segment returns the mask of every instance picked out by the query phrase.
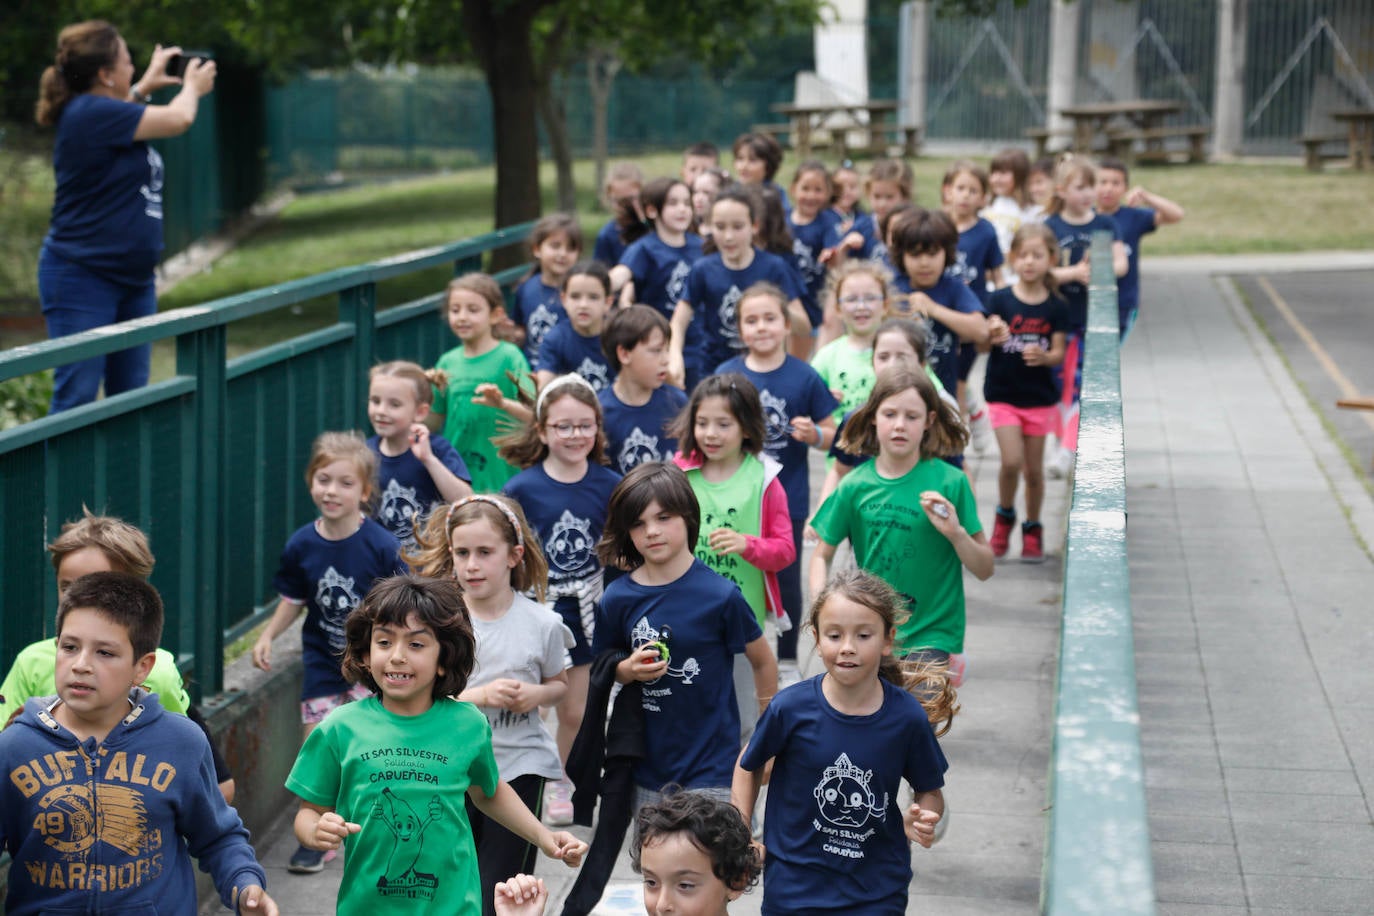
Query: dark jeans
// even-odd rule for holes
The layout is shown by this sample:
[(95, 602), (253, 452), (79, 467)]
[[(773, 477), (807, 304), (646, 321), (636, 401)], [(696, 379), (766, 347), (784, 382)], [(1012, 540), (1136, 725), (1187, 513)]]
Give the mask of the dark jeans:
[(792, 623), (792, 628), (787, 633), (779, 633), (777, 643), (777, 656), (779, 661), (789, 660), (796, 661), (799, 631), (803, 623), (803, 604), (801, 578), (802, 552), (802, 534), (805, 523), (805, 517), (791, 519), (794, 545), (796, 550), (796, 558), (792, 564), (777, 573), (781, 599), (789, 619)]
[[(76, 264), (54, 255), (45, 247), (40, 255), (38, 276), (40, 299), (49, 337), (54, 339), (153, 314), (157, 311), (155, 287), (151, 275), (145, 286), (131, 287), (115, 283)], [(51, 414), (95, 401), (103, 378), (106, 397), (145, 386), (149, 377), (151, 344), (144, 344), (133, 348), (83, 360), (56, 368)]]
[[(494, 888), (496, 884), (518, 873), (533, 874), (538, 849), (485, 815), (468, 799), (466, 806), (476, 848), (482, 889), (483, 916), (494, 916)], [(508, 781), (510, 786), (537, 818), (541, 816), (542, 797), (545, 778), (535, 775), (521, 775)]]

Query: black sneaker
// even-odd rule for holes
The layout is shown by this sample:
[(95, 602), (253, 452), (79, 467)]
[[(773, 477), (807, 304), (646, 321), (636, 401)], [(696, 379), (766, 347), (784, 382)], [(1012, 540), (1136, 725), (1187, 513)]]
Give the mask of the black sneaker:
[(319, 873), (324, 867), (325, 850), (313, 850), (300, 845), (297, 850), (290, 858), (287, 869), (290, 873), (301, 874)]

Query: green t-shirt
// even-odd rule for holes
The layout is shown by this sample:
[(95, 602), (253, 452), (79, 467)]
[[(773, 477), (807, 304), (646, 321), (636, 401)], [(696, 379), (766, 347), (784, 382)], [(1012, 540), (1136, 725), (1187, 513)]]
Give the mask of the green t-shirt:
[(952, 653), (962, 652), (965, 629), (965, 605), (961, 562), (951, 543), (929, 521), (919, 503), (919, 494), (930, 489), (941, 493), (954, 507), (964, 529), (972, 536), (982, 530), (974, 497), (966, 475), (939, 458), (923, 459), (903, 477), (889, 480), (878, 475), (875, 461), (867, 461), (850, 472), (816, 513), (812, 524), (821, 539), (834, 546), (850, 539), (858, 566), (884, 579), (908, 601), (909, 619), (898, 627), (896, 646), (902, 653), (929, 647)]
[[(22, 649), (0, 687), (4, 702), (0, 704), (0, 727), (4, 726), (13, 712), (22, 707), (28, 698), (49, 696), (57, 693), (55, 682), (56, 639), (43, 639)], [(147, 690), (158, 695), (160, 703), (165, 710), (184, 715), (190, 703), (174, 658), (169, 651), (159, 648), (155, 654), (155, 663), (143, 685)]]
[(388, 914), (456, 914), (480, 916), (481, 888), (472, 830), (464, 807), (467, 789), (475, 785), (489, 797), (495, 793), (499, 780), (487, 717), (472, 704), (441, 697), (425, 714), (409, 717), (389, 713), (375, 696), (336, 709), (308, 736), (285, 786), (307, 802), (331, 809), (363, 829), (345, 840), (344, 872), (337, 898), (338, 915), (381, 916)]
[(722, 555), (717, 553), (708, 545), (711, 531), (724, 527), (752, 536), (760, 535), (761, 507), (765, 470), (762, 462), (754, 455), (746, 454), (739, 468), (729, 479), (715, 483), (707, 481), (699, 468), (687, 471), (687, 478), (699, 502), (701, 525), (693, 554), (708, 567), (736, 584), (754, 612), (761, 628), (767, 615), (765, 574), (738, 554)]
[(812, 366), (830, 389), (840, 392), (840, 405), (833, 415), (837, 423), (849, 412), (858, 408), (866, 401), (875, 383), (875, 375), (872, 364), (872, 347), (858, 349), (853, 346), (846, 335), (836, 339), (819, 350), (812, 359)]
[(504, 411), (485, 405), (472, 404), (472, 398), (479, 384), (495, 383), (506, 397), (515, 398), (519, 390), (506, 374), (510, 372), (523, 381), (528, 378), (529, 364), (519, 347), (501, 340), (493, 349), (475, 358), (465, 357), (462, 345), (449, 351), (437, 361), (437, 368), (448, 374), (448, 384), (443, 393), (444, 436), (460, 453), (469, 470), (474, 491), (478, 493), (497, 493), (518, 470), (501, 459), (492, 440), (514, 429), (516, 424)]

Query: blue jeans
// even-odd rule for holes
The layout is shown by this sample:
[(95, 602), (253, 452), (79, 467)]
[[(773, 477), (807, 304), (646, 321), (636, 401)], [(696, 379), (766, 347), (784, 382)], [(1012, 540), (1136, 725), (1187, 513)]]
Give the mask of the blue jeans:
[[(145, 285), (132, 287), (113, 282), (79, 265), (56, 256), (45, 247), (40, 254), (38, 275), (40, 300), (50, 340), (153, 314), (157, 311), (155, 285), (151, 275)], [(103, 377), (106, 397), (147, 385), (150, 370), (151, 344), (144, 344), (133, 348), (83, 360), (57, 368), (50, 413), (54, 414), (96, 400)]]

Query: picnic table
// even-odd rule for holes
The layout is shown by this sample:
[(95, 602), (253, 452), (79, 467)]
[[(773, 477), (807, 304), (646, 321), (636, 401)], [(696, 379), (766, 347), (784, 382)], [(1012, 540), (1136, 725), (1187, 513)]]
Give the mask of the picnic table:
[(1164, 126), (1165, 117), (1183, 110), (1182, 102), (1160, 99), (1137, 99), (1070, 106), (1059, 110), (1063, 116), (1073, 122), (1073, 136), (1071, 148), (1077, 153), (1090, 156), (1095, 150), (1104, 150), (1130, 162), (1136, 158), (1135, 141), (1143, 141), (1145, 147), (1139, 155), (1146, 158), (1165, 159), (1168, 154), (1164, 141), (1173, 138), (1186, 138), (1189, 142), (1189, 160), (1200, 161), (1204, 156), (1203, 144), (1209, 129), (1201, 126)]
[(1345, 123), (1347, 128), (1350, 163), (1352, 169), (1362, 170), (1374, 167), (1374, 109), (1360, 108), (1333, 111), (1330, 116), (1335, 121)]
[(789, 119), (788, 125), (778, 125), (772, 133), (790, 133), (794, 147), (801, 159), (810, 156), (818, 131), (828, 132), (833, 145), (839, 146), (841, 154), (847, 152), (847, 134), (851, 131), (860, 131), (866, 135), (865, 151), (875, 155), (885, 155), (889, 136), (898, 138), (904, 155), (915, 155), (919, 149), (920, 127), (900, 127), (896, 120), (898, 101), (889, 99), (873, 99), (860, 102), (839, 102), (804, 104), (783, 103), (770, 106), (770, 110)]

